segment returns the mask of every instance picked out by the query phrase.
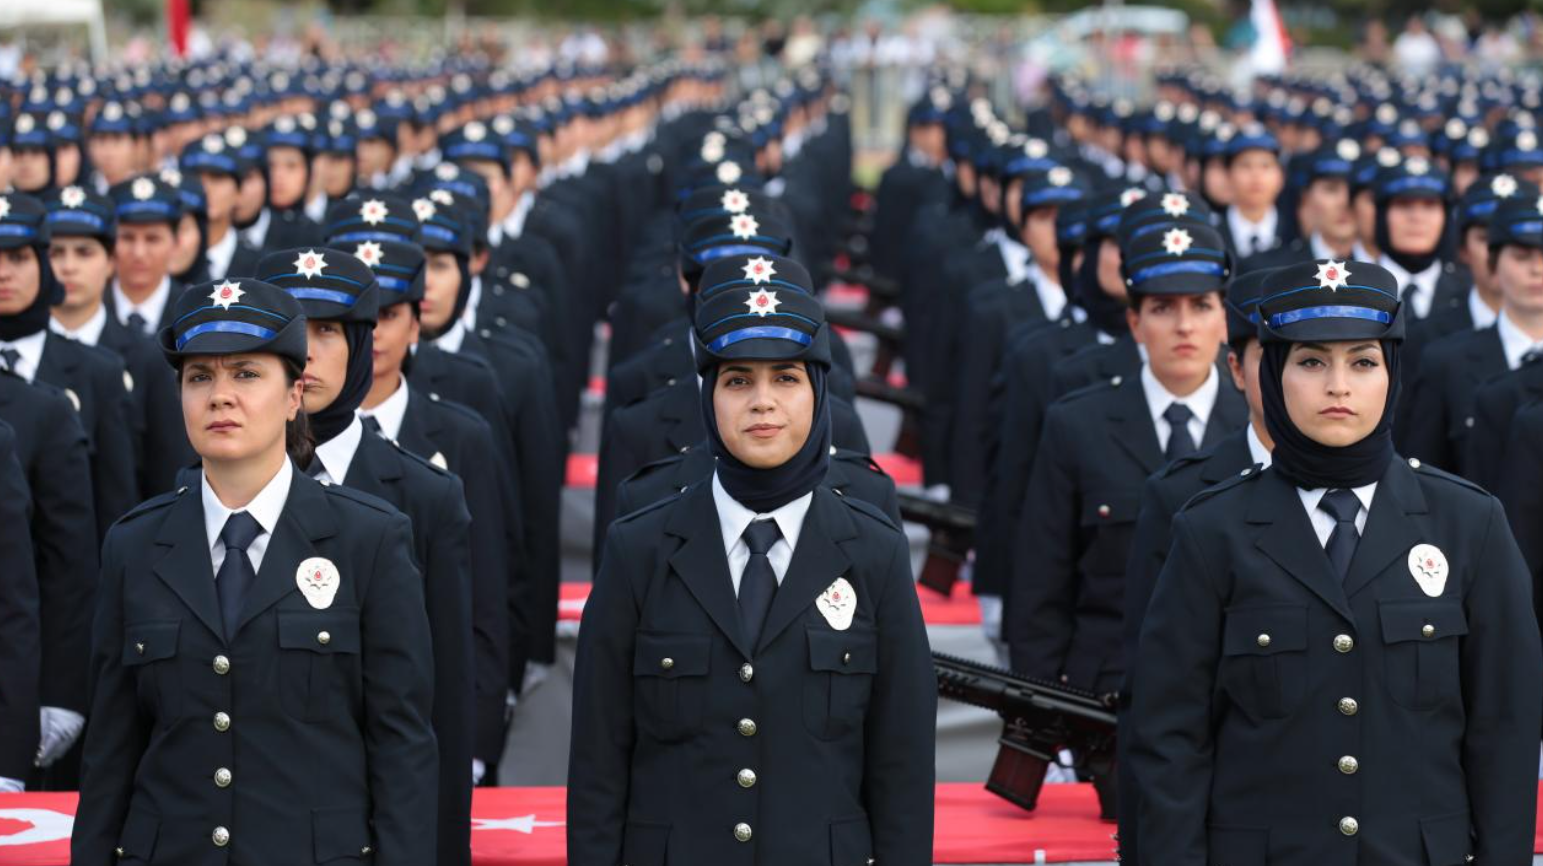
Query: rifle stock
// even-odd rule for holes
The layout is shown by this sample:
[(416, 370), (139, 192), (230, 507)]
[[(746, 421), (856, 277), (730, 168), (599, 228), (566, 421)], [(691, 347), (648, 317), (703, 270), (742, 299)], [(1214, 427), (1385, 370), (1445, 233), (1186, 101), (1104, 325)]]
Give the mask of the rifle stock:
[(961, 570), (973, 545), (976, 517), (973, 510), (953, 504), (937, 502), (913, 494), (898, 493), (898, 502), (903, 520), (927, 526), (929, 533), (928, 552), (918, 583), (946, 596), (951, 595)]

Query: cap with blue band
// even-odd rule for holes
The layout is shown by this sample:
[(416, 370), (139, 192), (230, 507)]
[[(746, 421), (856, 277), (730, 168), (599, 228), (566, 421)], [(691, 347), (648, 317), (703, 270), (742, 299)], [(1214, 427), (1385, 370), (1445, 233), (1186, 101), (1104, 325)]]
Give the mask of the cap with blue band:
[(307, 357), (306, 320), (300, 304), (281, 289), (265, 282), (251, 279), (229, 279), (202, 283), (190, 287), (177, 298), (170, 312), (170, 323), (157, 335), (163, 354), (174, 368), (189, 356), (267, 353), (278, 355), (303, 368)]

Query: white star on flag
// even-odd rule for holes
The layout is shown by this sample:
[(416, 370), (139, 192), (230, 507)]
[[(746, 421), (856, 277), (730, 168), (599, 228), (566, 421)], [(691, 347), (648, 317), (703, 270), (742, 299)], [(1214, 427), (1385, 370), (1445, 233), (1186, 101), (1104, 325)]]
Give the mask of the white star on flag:
[(1161, 207), (1166, 214), (1175, 217), (1180, 217), (1186, 215), (1190, 206), (1188, 198), (1182, 194), (1176, 193), (1169, 193), (1164, 195), (1161, 201)]
[(1168, 254), (1176, 256), (1184, 254), (1192, 245), (1193, 240), (1190, 234), (1182, 228), (1174, 228), (1164, 234), (1162, 242), (1165, 250)]
[(371, 268), (377, 267), (382, 259), (382, 251), (378, 242), (370, 241), (361, 243), (356, 247), (354, 254), (357, 259)]
[(436, 208), (433, 202), (426, 198), (420, 198), (413, 201), (412, 206), (417, 219), (421, 222), (425, 222), (433, 218), (436, 212)]
[(294, 265), (298, 273), (310, 280), (322, 275), (327, 265), (322, 254), (312, 250), (308, 250), (298, 255)]
[(767, 259), (763, 257), (757, 257), (749, 260), (744, 267), (744, 278), (755, 284), (767, 283), (776, 274), (773, 264)]
[(742, 214), (733, 218), (730, 223), (730, 230), (734, 237), (741, 239), (752, 239), (760, 229), (758, 222), (752, 215)]
[(213, 304), (228, 310), (232, 304), (238, 303), (245, 292), (239, 287), (239, 283), (226, 280), (215, 286), (209, 298)]
[(70, 186), (62, 190), (60, 196), (60, 200), (63, 205), (69, 208), (78, 208), (85, 202), (85, 193), (79, 186)]
[(566, 822), (550, 822), (537, 820), (534, 814), (524, 816), (496, 819), (473, 818), (473, 830), (490, 830), (511, 831), (531, 835), (537, 829), (564, 827)]
[(363, 203), (360, 209), (360, 218), (369, 225), (376, 225), (384, 221), (389, 212), (384, 202), (375, 199), (371, 199)]
[(763, 317), (776, 313), (777, 309), (780, 303), (775, 292), (769, 292), (763, 288), (749, 294), (746, 303), (750, 313)]
[(1508, 174), (1500, 174), (1493, 179), (1491, 185), (1491, 191), (1498, 198), (1509, 198), (1517, 192), (1518, 186), (1516, 179), (1512, 176)]
[(1330, 260), (1318, 265), (1317, 277), (1320, 288), (1327, 288), (1333, 291), (1345, 286), (1350, 275), (1343, 262)]
[(731, 189), (724, 193), (721, 200), (721, 207), (726, 211), (737, 214), (745, 211), (749, 205), (748, 195), (737, 189)]

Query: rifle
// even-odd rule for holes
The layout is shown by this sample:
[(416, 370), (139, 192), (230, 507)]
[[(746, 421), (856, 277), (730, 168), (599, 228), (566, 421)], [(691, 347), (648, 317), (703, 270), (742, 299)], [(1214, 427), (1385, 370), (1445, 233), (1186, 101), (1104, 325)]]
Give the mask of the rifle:
[(924, 395), (913, 389), (896, 387), (871, 375), (858, 378), (855, 384), (856, 397), (864, 397), (895, 406), (902, 410), (902, 423), (895, 447), (896, 452), (914, 459), (921, 459), (920, 434), (919, 434), (921, 415), (926, 403)]
[(1000, 748), (985, 789), (1028, 811), (1035, 810), (1048, 765), (1063, 748), (1071, 750), (1076, 760), (1075, 767), (1090, 776), (1098, 796), (1102, 820), (1116, 819), (1114, 760), (1116, 736), (1115, 696), (1101, 696), (1068, 686), (1032, 680), (1005, 670), (939, 653), (932, 653), (940, 697), (995, 711), (1005, 720), (1004, 732), (999, 739)]
[(973, 510), (959, 505), (933, 501), (917, 495), (902, 492), (897, 494), (900, 513), (904, 520), (926, 526), (929, 530), (927, 558), (917, 583), (949, 597), (973, 543), (973, 535), (976, 525), (976, 516)]
[(861, 311), (826, 307), (826, 320), (829, 325), (874, 336), (877, 342), (877, 349), (871, 371), (872, 375), (883, 378), (888, 376), (896, 358), (900, 356), (904, 337), (903, 328), (881, 321), (874, 312), (870, 301), (869, 310)]

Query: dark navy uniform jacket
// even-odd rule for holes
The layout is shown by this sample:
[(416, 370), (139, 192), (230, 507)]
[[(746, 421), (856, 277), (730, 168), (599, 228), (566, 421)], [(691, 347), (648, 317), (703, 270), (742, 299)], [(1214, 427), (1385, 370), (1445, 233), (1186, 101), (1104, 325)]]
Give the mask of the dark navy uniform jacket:
[[(616, 522), (608, 536), (600, 575), (584, 612), (577, 659), (568, 796), (568, 862), (574, 866), (751, 866), (755, 864), (866, 864), (870, 859), (888, 866), (926, 866), (931, 863), (936, 686), (904, 535), (870, 505), (816, 488), (788, 569), (775, 597), (757, 647), (745, 646), (711, 483), (703, 481), (676, 498)], [(851, 627), (839, 631), (817, 610), (816, 598), (843, 577), (857, 596)]]
[(1505, 471), (1504, 452), (1511, 433), (1511, 422), (1520, 408), (1543, 397), (1543, 358), (1533, 358), (1514, 371), (1491, 380), (1477, 389), (1473, 398), (1473, 413), (1474, 423), (1467, 433), (1463, 458), (1464, 476), (1482, 487), (1498, 494)]
[[(234, 635), (224, 636), (199, 490), (189, 487), (149, 500), (113, 527), (104, 549), (102, 586), (93, 630), (91, 719), (85, 744), (84, 781), (71, 844), (73, 865), (372, 862), (420, 866), (434, 861), (437, 751), (429, 716), (434, 692), (433, 655), (408, 519), (380, 500), (336, 485), (324, 487), (297, 469)], [(297, 586), (297, 567), (314, 556), (331, 560), (341, 579), (332, 605), (316, 610)]]
[[(1195, 498), (1174, 521), (1174, 544), (1147, 612), (1137, 658), (1136, 724), (1129, 765), (1142, 791), (1140, 832), (1144, 863), (1186, 866), (1226, 863), (1311, 864), (1400, 864), (1527, 863), (1532, 856), (1537, 784), (1534, 762), (1543, 707), (1543, 657), (1531, 608), (1530, 581), (1499, 504), (1476, 486), (1438, 470), (1395, 459), (1379, 482), (1346, 578), (1335, 575), (1295, 487), (1270, 469), (1238, 477)], [(1418, 544), (1441, 550), (1448, 566), (1444, 585), (1417, 583), (1410, 555)]]
[(1450, 472), (1466, 475), (1462, 459), (1466, 452), (1465, 439), (1472, 428), (1475, 393), (1485, 384), (1510, 372), (1498, 330), (1493, 326), (1484, 330), (1457, 332), (1433, 343), (1425, 350), (1416, 378), (1401, 404), (1395, 434), (1400, 452)]
[(159, 348), (149, 339), (132, 331), (109, 313), (97, 345), (122, 357), (126, 370), (132, 378), (132, 402), (136, 416), (138, 489), (147, 498), (175, 489), (178, 472), (198, 461), (187, 439), (175, 371), (169, 368)]
[(39, 684), (41, 637), (38, 575), (28, 528), (33, 512), (32, 499), (18, 455), (17, 435), (11, 426), (0, 420), (0, 563), (6, 564), (0, 570), (0, 776), (23, 781), (31, 774), (39, 740)]
[(91, 445), (93, 491), (99, 539), (103, 538), (109, 526), (141, 500), (136, 475), (133, 411), (123, 360), (111, 352), (79, 343), (49, 331), (36, 376), (37, 380), (57, 386), (72, 394)]

